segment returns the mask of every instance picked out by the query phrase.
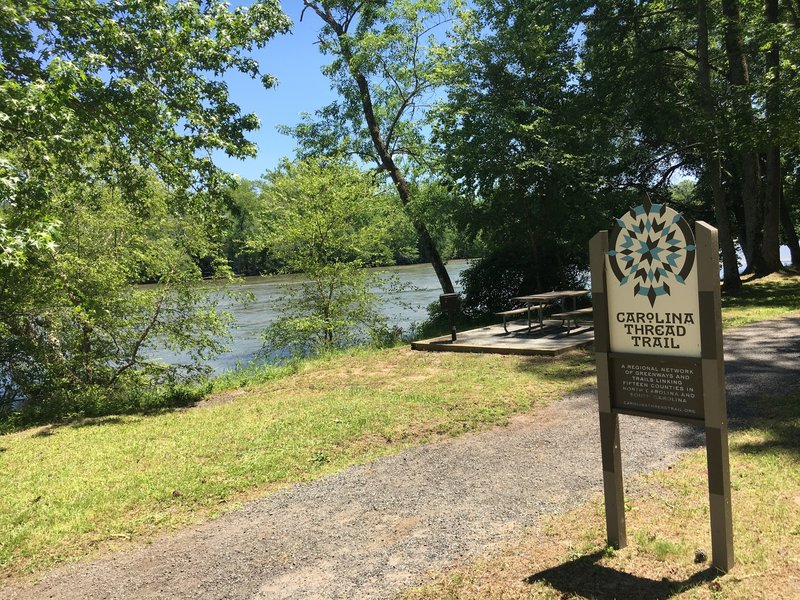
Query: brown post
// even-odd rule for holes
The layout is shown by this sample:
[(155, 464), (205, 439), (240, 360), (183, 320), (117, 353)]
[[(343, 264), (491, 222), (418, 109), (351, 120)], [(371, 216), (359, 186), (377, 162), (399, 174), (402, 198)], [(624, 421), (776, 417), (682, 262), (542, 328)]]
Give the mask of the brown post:
[(701, 364), (704, 394), (704, 405), (712, 547), (712, 566), (723, 572), (728, 572), (734, 564), (728, 435), (722, 333), (717, 230), (705, 223), (697, 221), (695, 229), (698, 263), (698, 283), (700, 300), (699, 304), (701, 327)]
[(608, 231), (600, 231), (590, 240), (590, 250), (593, 312), (595, 325), (595, 351), (598, 385), (599, 413), (604, 492), (606, 512), (607, 544), (616, 548), (622, 548), (627, 545), (627, 541), (624, 506), (624, 496), (618, 415), (612, 410), (608, 355), (610, 349), (607, 302), (605, 283), (605, 257), (608, 250)]

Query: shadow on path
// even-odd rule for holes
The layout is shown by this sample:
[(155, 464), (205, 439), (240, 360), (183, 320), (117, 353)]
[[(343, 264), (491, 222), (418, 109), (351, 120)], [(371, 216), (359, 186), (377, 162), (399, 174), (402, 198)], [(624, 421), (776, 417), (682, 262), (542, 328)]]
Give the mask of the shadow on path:
[(531, 584), (542, 581), (568, 596), (577, 595), (588, 597), (598, 600), (614, 600), (618, 598), (648, 600), (665, 599), (714, 579), (718, 573), (715, 569), (709, 568), (698, 572), (684, 580), (671, 580), (666, 578), (656, 580), (640, 577), (598, 564), (605, 554), (601, 551), (566, 562), (555, 567), (531, 575), (524, 579), (524, 583)]

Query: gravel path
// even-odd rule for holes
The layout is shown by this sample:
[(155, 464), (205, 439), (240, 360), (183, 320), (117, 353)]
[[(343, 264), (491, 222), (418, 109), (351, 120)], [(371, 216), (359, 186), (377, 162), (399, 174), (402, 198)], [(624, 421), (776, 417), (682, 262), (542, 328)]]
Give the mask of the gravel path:
[[(400, 590), (417, 582), (424, 572), (482, 555), (534, 524), (541, 515), (568, 510), (602, 490), (595, 391), (591, 390), (563, 400), (535, 415), (517, 418), (510, 426), (421, 447), (273, 495), (209, 523), (193, 527), (144, 547), (88, 564), (66, 566), (48, 574), (35, 588), (0, 590), (0, 598), (139, 598), (377, 599), (394, 597)], [(800, 389), (800, 316), (741, 328), (725, 334), (729, 410), (733, 425), (748, 417), (747, 399)], [(684, 450), (704, 443), (700, 428), (657, 420), (621, 417), (621, 427), (625, 476), (667, 466)]]

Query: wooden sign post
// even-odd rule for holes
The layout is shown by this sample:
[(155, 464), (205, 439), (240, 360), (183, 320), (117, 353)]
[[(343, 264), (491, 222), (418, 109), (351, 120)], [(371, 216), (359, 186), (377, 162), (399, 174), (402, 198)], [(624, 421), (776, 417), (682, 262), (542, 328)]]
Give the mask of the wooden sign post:
[(621, 548), (627, 545), (618, 414), (623, 414), (704, 424), (706, 436), (713, 566), (725, 573), (734, 565), (726, 404), (722, 340), (717, 229), (697, 221), (694, 234), (684, 218), (666, 205), (646, 202), (620, 217), (611, 232), (601, 231), (592, 238), (590, 245), (600, 428), (608, 545)]

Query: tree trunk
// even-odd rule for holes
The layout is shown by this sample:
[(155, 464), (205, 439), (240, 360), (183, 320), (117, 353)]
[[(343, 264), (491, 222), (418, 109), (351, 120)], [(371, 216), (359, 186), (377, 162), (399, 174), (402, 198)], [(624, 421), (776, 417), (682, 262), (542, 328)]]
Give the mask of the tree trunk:
[[(345, 25), (336, 21), (329, 9), (305, 1), (305, 6), (311, 8), (336, 34), (343, 59), (348, 66), (350, 73), (357, 85), (363, 112), (371, 139), (383, 169), (389, 173), (404, 207), (408, 206), (411, 200), (410, 188), (402, 172), (395, 162), (382, 136), (375, 113), (368, 82), (365, 76), (355, 65)], [(443, 293), (454, 293), (454, 287), (435, 242), (424, 222), (408, 213), (414, 227), (437, 276)]]
[(800, 29), (800, 0), (784, 0), (783, 5), (789, 16), (789, 19), (795, 29)]
[[(393, 159), (381, 135), (375, 115), (367, 80), (363, 75), (351, 67), (351, 73), (359, 88), (363, 110), (373, 144), (384, 168), (389, 174), (395, 186), (403, 206), (408, 206), (411, 200), (411, 192), (408, 184), (403, 174)], [(436, 245), (425, 224), (417, 218), (410, 216), (412, 222), (439, 281), (443, 293), (454, 293), (454, 288), (452, 282)], [(349, 57), (345, 58), (350, 62)]]
[(743, 248), (747, 264), (746, 271), (759, 273), (764, 270), (763, 245), (763, 224), (764, 220), (763, 201), (760, 186), (760, 165), (758, 153), (752, 152), (742, 152), (740, 159), (742, 167), (742, 201), (745, 219), (744, 225), (746, 233)]
[(781, 224), (786, 243), (790, 251), (792, 265), (796, 267), (800, 267), (800, 243), (791, 215), (789, 203), (786, 202), (785, 196), (781, 196), (780, 211)]
[[(782, 182), (778, 133), (778, 123), (780, 107), (780, 49), (778, 40), (773, 39), (766, 53), (766, 62), (768, 87), (766, 95), (766, 121), (769, 143), (766, 156), (766, 183), (764, 207), (763, 265), (759, 275), (764, 275), (781, 270), (779, 229)], [(778, 0), (765, 0), (765, 10), (766, 20), (769, 25), (776, 25), (778, 21)]]
[(698, 28), (697, 49), (698, 63), (698, 81), (700, 89), (701, 106), (708, 122), (712, 134), (710, 143), (704, 149), (706, 160), (706, 174), (709, 178), (712, 189), (715, 214), (723, 258), (724, 288), (730, 290), (741, 287), (738, 265), (727, 208), (721, 182), (721, 168), (718, 135), (716, 124), (716, 113), (711, 85), (708, 37), (707, 0), (697, 0)]
[[(743, 249), (747, 262), (747, 272), (754, 271), (759, 272), (764, 269), (762, 252), (763, 222), (762, 196), (760, 192), (760, 165), (758, 153), (752, 150), (743, 150), (740, 156), (742, 175), (742, 200), (745, 216), (745, 237)], [(752, 129), (754, 121), (749, 91), (750, 83), (749, 72), (744, 47), (740, 13), (737, 0), (722, 0), (722, 8), (725, 19), (724, 34), (726, 54), (728, 58), (729, 68), (728, 78), (735, 89), (734, 99), (737, 111), (741, 114), (748, 134)]]

